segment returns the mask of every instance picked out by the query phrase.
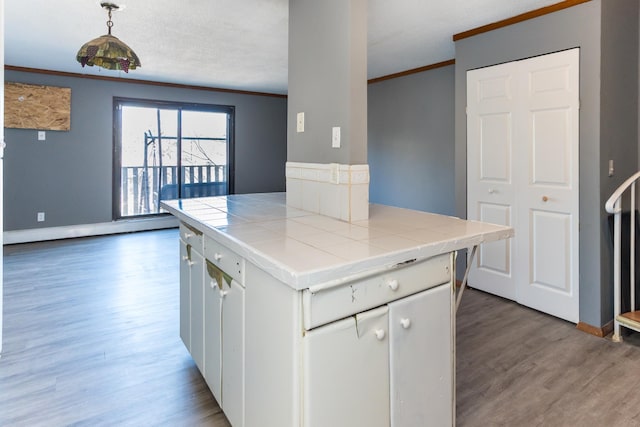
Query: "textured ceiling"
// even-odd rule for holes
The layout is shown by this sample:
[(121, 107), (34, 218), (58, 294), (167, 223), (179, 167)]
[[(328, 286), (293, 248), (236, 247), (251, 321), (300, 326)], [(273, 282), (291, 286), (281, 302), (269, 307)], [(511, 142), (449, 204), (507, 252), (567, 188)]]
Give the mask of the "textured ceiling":
[[(5, 0), (5, 63), (9, 65), (59, 71), (283, 94), (287, 92), (287, 48), (288, 0), (123, 0), (114, 2), (125, 7), (113, 14), (113, 34), (132, 47), (141, 59), (142, 67), (127, 74), (93, 67), (82, 68), (75, 58), (78, 49), (85, 42), (106, 32), (106, 13), (96, 0)], [(560, 2), (554, 0), (369, 0), (368, 78), (375, 78), (451, 59), (454, 55), (453, 34)]]

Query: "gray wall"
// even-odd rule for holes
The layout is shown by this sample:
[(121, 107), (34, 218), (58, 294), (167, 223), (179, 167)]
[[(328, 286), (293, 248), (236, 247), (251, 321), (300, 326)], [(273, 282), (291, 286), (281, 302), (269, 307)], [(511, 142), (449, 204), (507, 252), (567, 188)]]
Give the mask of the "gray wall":
[(369, 84), (368, 121), (368, 159), (370, 170), (370, 202), (415, 209), (449, 215), (455, 215), (454, 182), (454, 65)]
[[(287, 160), (291, 161), (317, 163), (365, 164), (367, 158), (367, 0), (290, 0), (289, 9), (288, 140)], [(341, 128), (341, 148), (331, 147), (332, 129), (335, 125)], [(296, 115), (300, 112), (305, 112), (305, 129), (303, 133), (296, 132)]]
[[(637, 159), (637, 135), (627, 121), (630, 114), (637, 119), (636, 101), (627, 102), (621, 100), (631, 111), (619, 118), (614, 112), (601, 111), (601, 105), (606, 109), (612, 107), (607, 97), (618, 97), (626, 86), (634, 98), (637, 92), (637, 44), (633, 50), (626, 44), (609, 57), (602, 54), (602, 47), (611, 48), (609, 41), (600, 39), (631, 30), (631, 38), (637, 42), (637, 19), (633, 22), (620, 14), (637, 7), (637, 0), (607, 1), (608, 13), (601, 13), (603, 1), (595, 0), (577, 6), (456, 42), (455, 115), (456, 214), (466, 217), (466, 71), (472, 69), (576, 47), (580, 47), (580, 249), (580, 321), (596, 326), (603, 325), (613, 318), (609, 295), (611, 291), (609, 273), (608, 233), (603, 205), (610, 192), (636, 169), (636, 165), (624, 160), (625, 154), (633, 159)], [(617, 161), (617, 175), (610, 179), (606, 176), (609, 154)], [(620, 73), (618, 81), (610, 73), (616, 74), (620, 66), (629, 67), (631, 71)], [(628, 73), (635, 73), (633, 81), (628, 81)], [(613, 58), (615, 63), (604, 62)], [(638, 17), (637, 9), (632, 15)], [(605, 89), (616, 93), (605, 93)]]
[[(600, 206), (605, 219), (604, 204), (616, 188), (632, 174), (637, 171), (637, 157), (638, 149), (636, 143), (638, 136), (638, 96), (638, 20), (639, 0), (602, 1), (601, 81), (600, 154)], [(601, 280), (603, 285), (601, 289), (602, 321), (604, 323), (613, 318), (612, 265), (612, 247), (610, 231), (607, 222), (601, 227), (603, 243), (601, 247)], [(608, 177), (608, 159), (614, 160), (615, 170), (615, 177)]]
[[(66, 87), (71, 87), (71, 131), (47, 131), (47, 141), (37, 141), (37, 130), (5, 129), (6, 148), (4, 166), (4, 223), (5, 231), (108, 222), (112, 220), (112, 205), (113, 97), (120, 97), (226, 105), (235, 106), (235, 193), (285, 191), (284, 170), (286, 155), (286, 98), (239, 94), (116, 82), (12, 71), (5, 71), (5, 81)], [(36, 223), (37, 211), (46, 211), (46, 222)]]

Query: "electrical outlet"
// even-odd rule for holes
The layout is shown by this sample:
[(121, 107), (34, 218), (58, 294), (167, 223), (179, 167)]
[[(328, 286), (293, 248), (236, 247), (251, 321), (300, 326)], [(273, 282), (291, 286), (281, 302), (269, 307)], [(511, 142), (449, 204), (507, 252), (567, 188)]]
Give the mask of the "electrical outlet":
[(304, 132), (304, 122), (305, 118), (304, 116), (304, 112), (300, 112), (298, 113), (297, 114), (297, 132), (300, 133)]
[(44, 222), (45, 220), (45, 212), (38, 212), (37, 215), (37, 221), (40, 222)]
[(333, 127), (332, 130), (332, 148), (340, 148), (341, 142), (341, 134), (340, 127)]
[(46, 132), (44, 131), (38, 131), (37, 137), (38, 135), (38, 141), (45, 141), (46, 139)]

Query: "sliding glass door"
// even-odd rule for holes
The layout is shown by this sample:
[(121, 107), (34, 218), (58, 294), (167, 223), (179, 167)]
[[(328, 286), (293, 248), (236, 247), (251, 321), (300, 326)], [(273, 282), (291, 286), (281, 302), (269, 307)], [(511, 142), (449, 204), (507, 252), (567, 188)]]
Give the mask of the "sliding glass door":
[(118, 219), (137, 216), (161, 214), (160, 200), (222, 195), (233, 193), (233, 135), (234, 107), (194, 104), (186, 104), (133, 100), (116, 98), (115, 104), (114, 173), (114, 218)]

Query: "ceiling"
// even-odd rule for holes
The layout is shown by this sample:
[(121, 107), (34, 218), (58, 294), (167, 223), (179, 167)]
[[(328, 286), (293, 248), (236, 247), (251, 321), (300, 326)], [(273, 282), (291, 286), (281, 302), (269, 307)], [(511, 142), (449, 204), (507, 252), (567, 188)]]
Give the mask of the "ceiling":
[[(106, 11), (101, 8), (98, 0), (5, 0), (5, 65), (96, 75), (282, 94), (287, 94), (287, 74), (288, 0), (114, 0), (116, 4), (124, 7), (113, 13), (113, 34), (129, 45), (139, 56), (143, 66), (127, 74), (94, 67), (82, 68), (75, 58), (78, 48), (87, 41), (106, 33)], [(561, 0), (368, 0), (368, 78), (375, 78), (455, 58), (451, 35), (556, 3)]]

